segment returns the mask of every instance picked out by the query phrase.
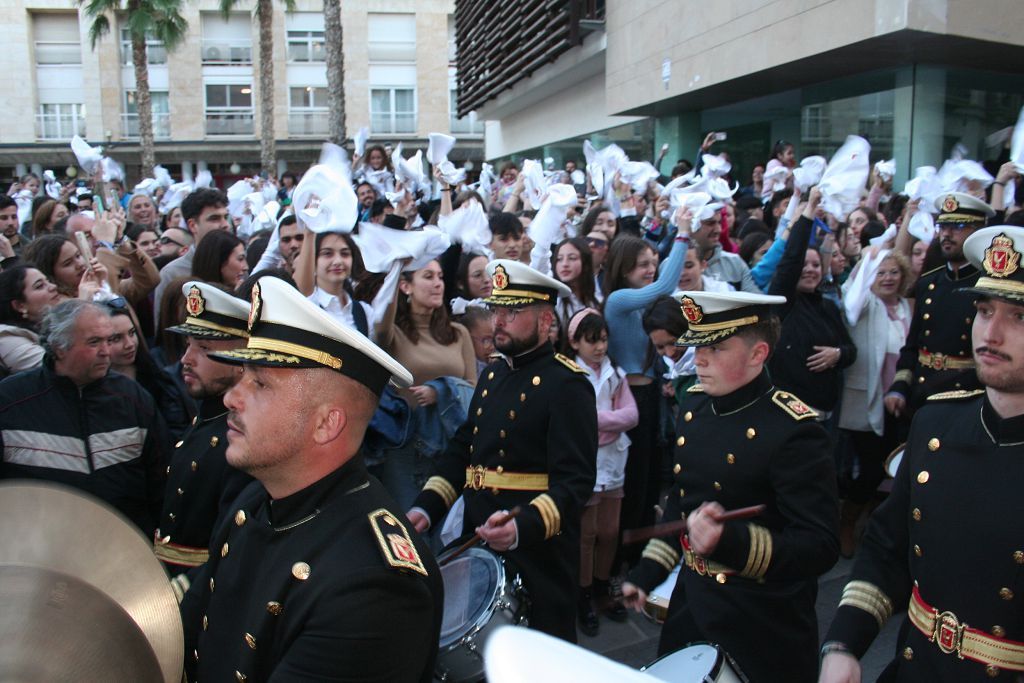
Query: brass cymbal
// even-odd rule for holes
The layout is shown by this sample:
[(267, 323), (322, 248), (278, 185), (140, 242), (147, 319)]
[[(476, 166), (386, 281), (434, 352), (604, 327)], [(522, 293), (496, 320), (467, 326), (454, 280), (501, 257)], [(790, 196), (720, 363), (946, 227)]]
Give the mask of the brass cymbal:
[(181, 682), (183, 659), (183, 633), (176, 599), (161, 565), (152, 552), (151, 542), (119, 514), (95, 498), (71, 488), (36, 482), (0, 482), (0, 617), (0, 681), (80, 681), (84, 680)]

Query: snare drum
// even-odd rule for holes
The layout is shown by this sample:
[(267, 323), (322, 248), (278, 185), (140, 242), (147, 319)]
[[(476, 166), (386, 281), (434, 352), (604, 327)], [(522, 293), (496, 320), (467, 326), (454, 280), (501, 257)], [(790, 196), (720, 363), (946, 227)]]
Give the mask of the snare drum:
[(673, 683), (749, 683), (747, 679), (728, 655), (717, 646), (709, 643), (693, 643), (680, 650), (663, 656), (640, 669), (656, 679)]
[[(526, 625), (529, 603), (520, 577), (516, 574), (506, 574), (504, 561), (501, 557), (485, 549), (477, 547), (468, 550), (441, 568), (444, 590), (444, 609), (436, 674), (438, 680), (458, 683), (483, 680), (484, 676), (483, 650), (489, 636), (498, 627), (504, 625)], [(439, 564), (455, 551), (451, 549), (438, 557)]]
[(660, 584), (649, 593), (644, 606), (644, 613), (656, 623), (661, 624), (665, 621), (669, 607), (671, 595), (676, 585), (681, 569), (681, 565), (677, 565), (665, 581)]

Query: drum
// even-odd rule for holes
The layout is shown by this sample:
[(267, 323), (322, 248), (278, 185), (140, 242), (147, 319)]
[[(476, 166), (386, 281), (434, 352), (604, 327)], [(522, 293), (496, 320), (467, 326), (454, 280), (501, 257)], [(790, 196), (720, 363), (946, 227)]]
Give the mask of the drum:
[(892, 478), (895, 478), (898, 469), (903, 457), (906, 444), (904, 443), (899, 446), (888, 455), (884, 463), (884, 467), (887, 475)]
[(717, 646), (709, 643), (693, 643), (680, 650), (663, 656), (640, 669), (656, 679), (673, 683), (749, 683), (747, 679), (728, 655)]
[[(526, 626), (529, 602), (519, 574), (507, 574), (503, 559), (490, 551), (478, 547), (471, 548), (441, 567), (444, 589), (444, 609), (436, 674), (438, 680), (458, 683), (483, 680), (484, 676), (483, 648), (491, 633), (501, 625)], [(439, 564), (455, 551), (451, 550), (439, 555)]]
[(666, 619), (672, 593), (677, 582), (681, 569), (681, 565), (677, 565), (673, 570), (666, 580), (653, 589), (648, 595), (644, 608), (644, 614), (657, 623), (662, 624)]

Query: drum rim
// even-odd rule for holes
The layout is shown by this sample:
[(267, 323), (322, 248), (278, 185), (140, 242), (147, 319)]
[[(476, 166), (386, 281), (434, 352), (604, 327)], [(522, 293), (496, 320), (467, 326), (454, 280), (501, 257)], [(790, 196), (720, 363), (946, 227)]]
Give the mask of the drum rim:
[(720, 675), (723, 664), (727, 656), (723, 648), (709, 641), (692, 641), (678, 649), (660, 656), (647, 664), (640, 668), (640, 672), (646, 672), (650, 667), (691, 647), (704, 646), (712, 648), (716, 654), (716, 660), (711, 670), (707, 675), (713, 679)]
[[(462, 646), (465, 641), (477, 635), (490, 621), (497, 609), (498, 604), (504, 592), (506, 581), (506, 575), (504, 558), (494, 552), (484, 548), (474, 547), (465, 551), (459, 559), (471, 557), (486, 558), (493, 561), (496, 567), (496, 580), (495, 591), (490, 604), (480, 615), (471, 626), (460, 635), (453, 637), (446, 645), (444, 641), (439, 640), (439, 652), (451, 652)], [(437, 559), (439, 563), (457, 550), (453, 549), (442, 553)], [(443, 582), (443, 566), (442, 568), (442, 584)]]

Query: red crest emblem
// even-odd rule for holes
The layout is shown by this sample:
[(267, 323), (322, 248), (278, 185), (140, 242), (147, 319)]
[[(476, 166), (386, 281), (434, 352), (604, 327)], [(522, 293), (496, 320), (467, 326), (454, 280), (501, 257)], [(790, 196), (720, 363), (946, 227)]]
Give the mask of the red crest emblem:
[(257, 282), (254, 286), (252, 292), (251, 305), (248, 320), (247, 328), (249, 332), (252, 332), (254, 325), (260, 318), (262, 307), (262, 301), (259, 283)]
[(952, 195), (948, 195), (944, 200), (942, 205), (942, 209), (944, 213), (951, 213), (957, 211), (960, 207), (958, 200)]
[(1008, 277), (1018, 270), (1021, 254), (1013, 249), (1014, 243), (1004, 232), (992, 239), (990, 247), (985, 250), (985, 256), (983, 262), (983, 266), (987, 274), (996, 277)]
[(703, 318), (703, 312), (701, 307), (691, 298), (687, 296), (682, 298), (681, 303), (681, 307), (682, 313), (688, 322), (692, 324), (700, 323)]
[(387, 537), (392, 551), (395, 557), (403, 561), (411, 563), (419, 563), (419, 558), (415, 549), (410, 540), (398, 534), (388, 534)]
[(205, 309), (205, 300), (198, 286), (193, 285), (190, 289), (186, 299), (186, 309), (190, 316), (197, 317), (201, 315)]
[(509, 284), (509, 278), (503, 266), (498, 265), (495, 269), (492, 279), (493, 290), (504, 290)]

